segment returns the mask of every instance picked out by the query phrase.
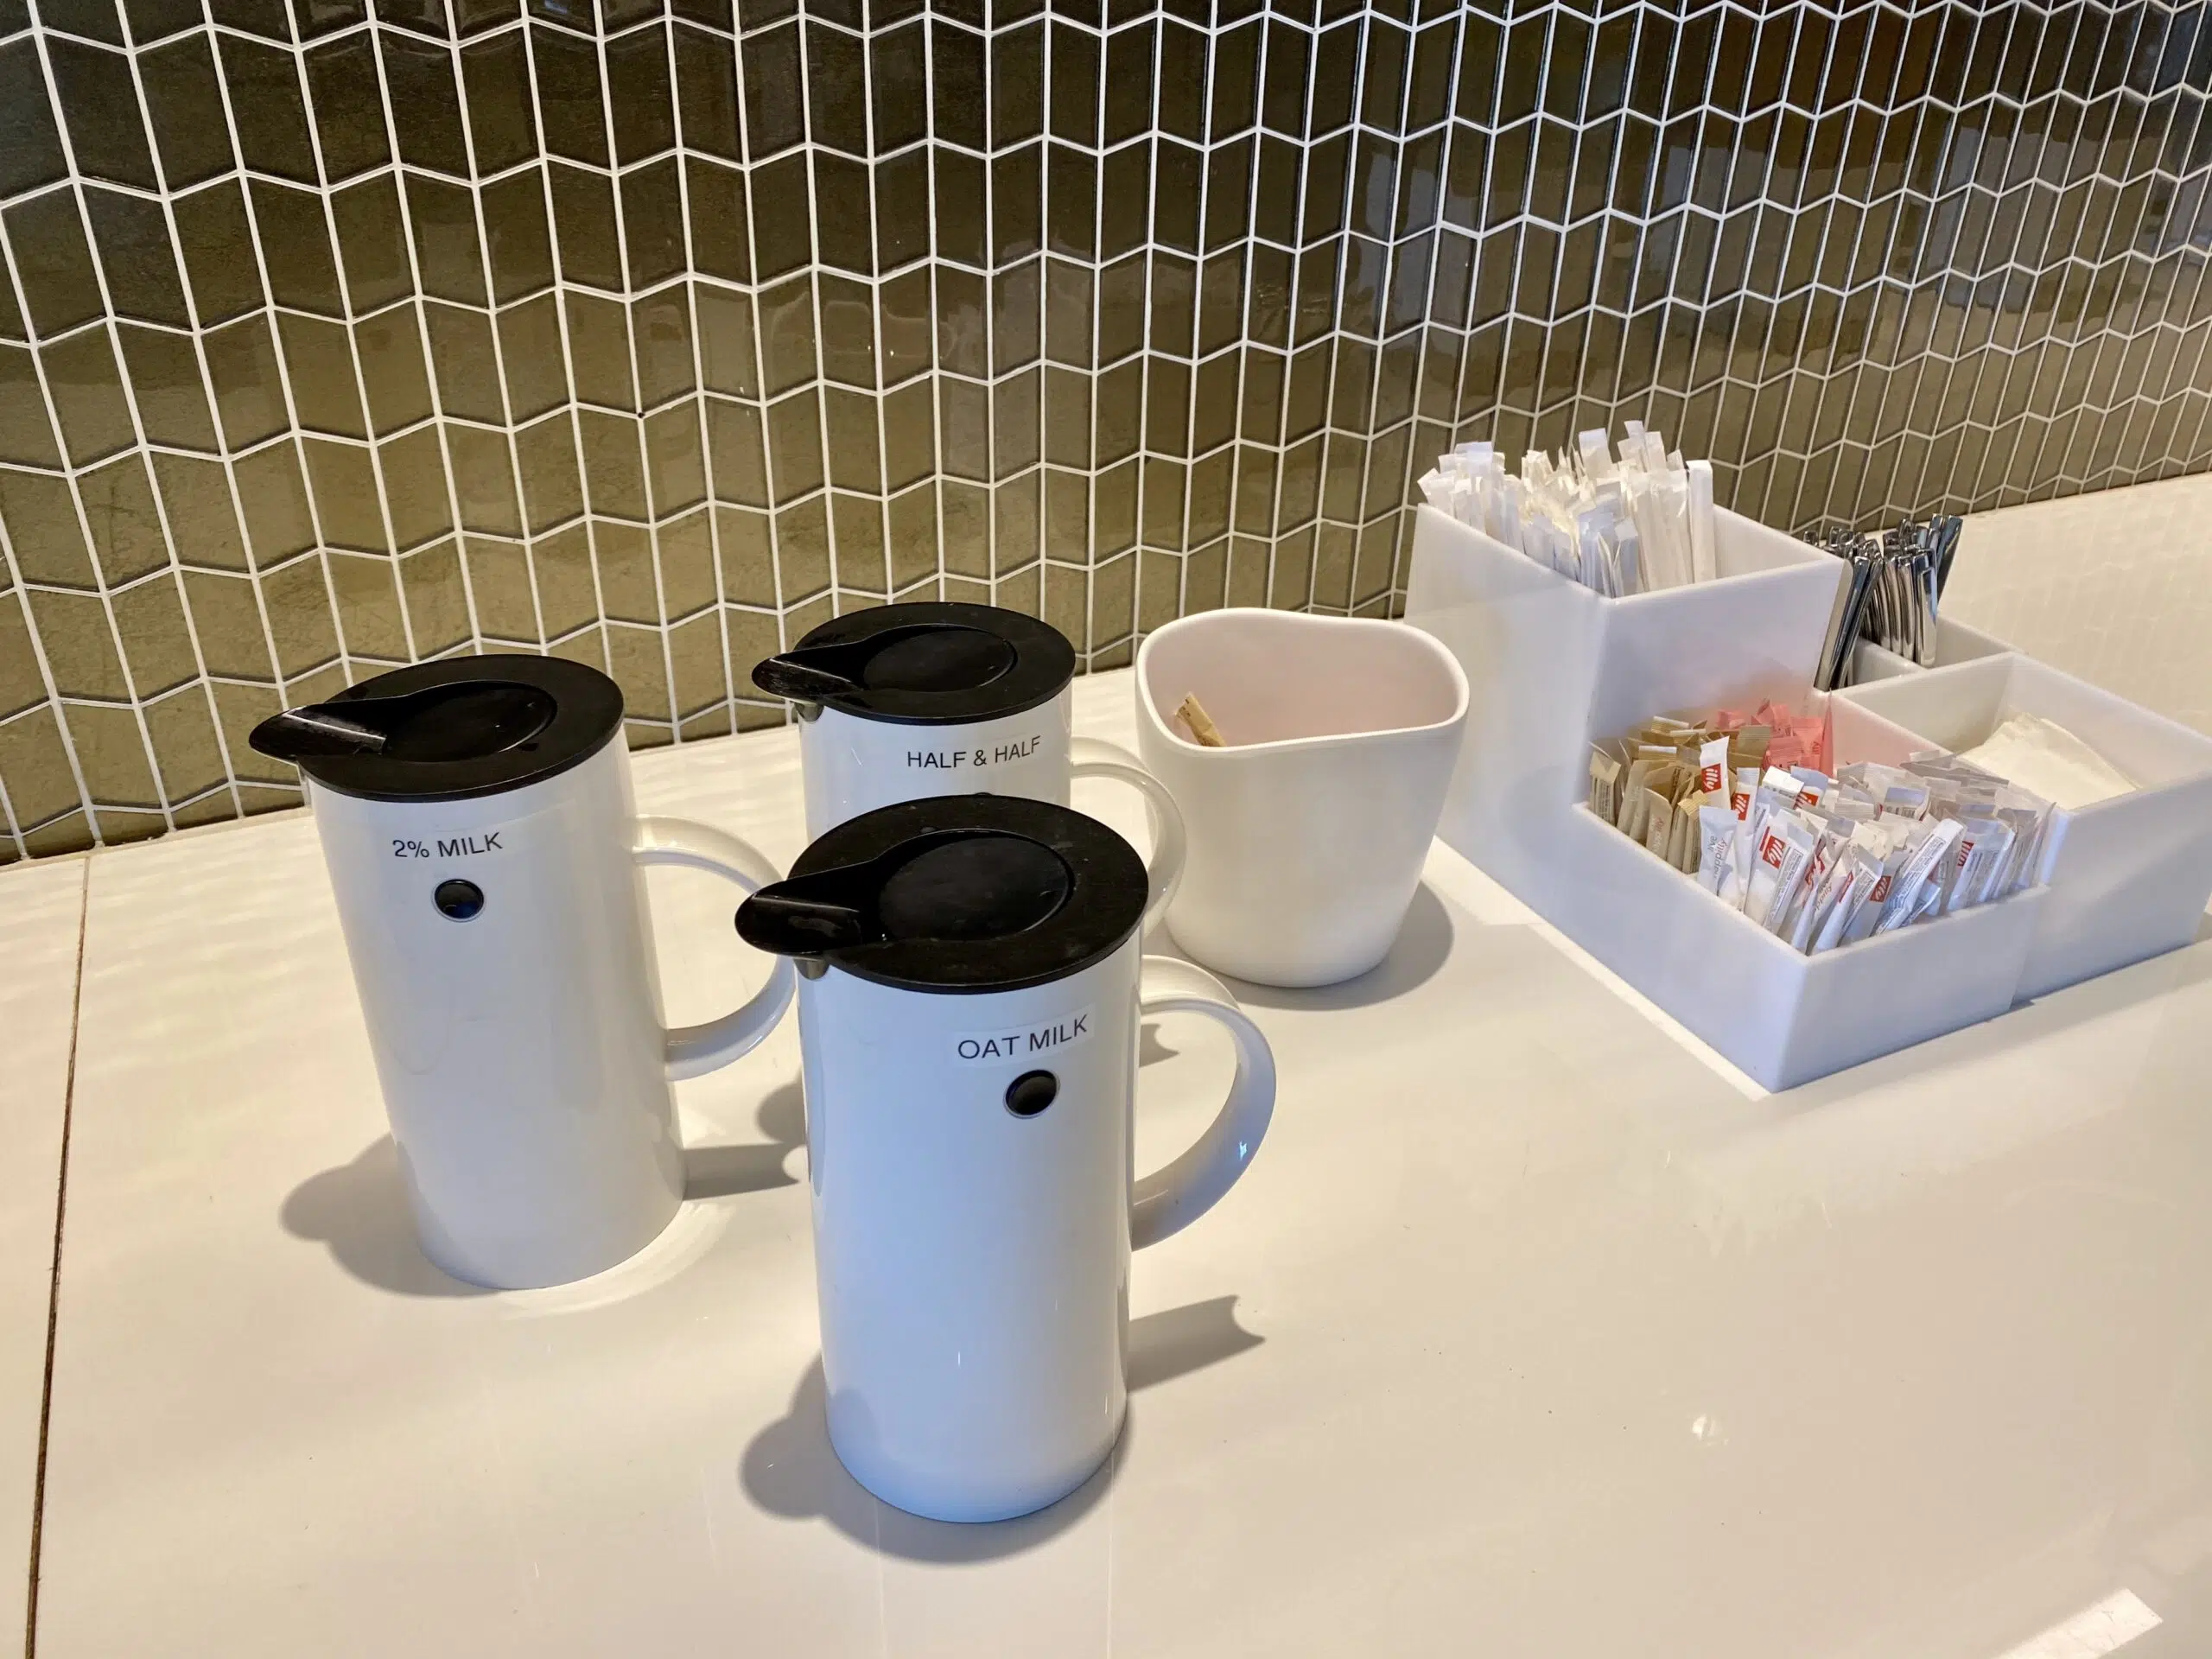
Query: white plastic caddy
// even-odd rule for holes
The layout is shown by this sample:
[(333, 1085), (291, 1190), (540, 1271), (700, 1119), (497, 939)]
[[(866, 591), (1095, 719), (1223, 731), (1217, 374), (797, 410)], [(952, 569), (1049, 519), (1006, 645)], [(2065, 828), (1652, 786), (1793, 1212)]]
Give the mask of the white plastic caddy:
[[(1421, 509), (1406, 616), (1458, 654), (1471, 683), (1469, 734), (1439, 833), (1571, 938), (1764, 1087), (1780, 1090), (2004, 1012), (2015, 1000), (2045, 895), (2040, 889), (1811, 957), (1796, 951), (1590, 814), (1584, 805), (1590, 742), (1623, 732), (1653, 713), (1754, 706), (1764, 696), (1806, 710), (1827, 701), (1808, 689), (1843, 574), (1832, 556), (1724, 510), (1717, 514), (1716, 581), (1619, 600), (1602, 598), (1432, 508)], [(1871, 718), (1840, 697), (1830, 703), (1837, 760), (1899, 760), (1920, 744), (1904, 727)]]

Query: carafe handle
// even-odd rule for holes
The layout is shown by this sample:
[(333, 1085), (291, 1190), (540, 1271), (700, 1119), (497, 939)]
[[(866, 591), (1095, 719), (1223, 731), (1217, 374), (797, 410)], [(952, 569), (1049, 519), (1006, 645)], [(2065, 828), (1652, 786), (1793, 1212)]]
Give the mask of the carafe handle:
[(1147, 955), (1141, 964), (1140, 1008), (1142, 1014), (1183, 1011), (1202, 1014), (1224, 1027), (1236, 1044), (1236, 1071), (1227, 1097), (1211, 1125), (1194, 1144), (1166, 1166), (1136, 1181), (1131, 1193), (1131, 1247), (1141, 1249), (1176, 1233), (1211, 1209), (1243, 1174), (1269, 1126), (1276, 1090), (1275, 1065), (1267, 1039), (1221, 982), (1203, 970), (1175, 958)]
[(1093, 738), (1072, 737), (1070, 743), (1071, 778), (1099, 777), (1129, 784), (1146, 797), (1149, 807), (1154, 848), (1147, 865), (1147, 899), (1142, 923), (1147, 929), (1157, 921), (1174, 893), (1182, 874), (1187, 846), (1183, 817), (1164, 784), (1142, 766), (1136, 758), (1117, 746)]
[[(671, 1082), (696, 1077), (730, 1063), (756, 1046), (780, 1021), (794, 995), (796, 977), (791, 959), (777, 957), (766, 985), (747, 1001), (732, 1012), (705, 1023), (671, 1029), (665, 1033), (664, 1065)], [(703, 824), (667, 817), (639, 818), (632, 855), (640, 865), (673, 865), (703, 870), (724, 877), (748, 893), (781, 879), (781, 874), (766, 856), (742, 840)]]

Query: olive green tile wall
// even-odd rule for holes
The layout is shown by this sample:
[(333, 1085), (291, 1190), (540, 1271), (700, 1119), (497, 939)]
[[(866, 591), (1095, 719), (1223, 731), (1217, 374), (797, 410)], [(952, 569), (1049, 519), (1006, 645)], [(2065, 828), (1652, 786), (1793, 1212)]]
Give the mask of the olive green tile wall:
[(1716, 459), (1726, 498), (1779, 525), (2003, 504), (2204, 467), (2212, 41), (2198, 6), (1277, 4), (822, 0), (11, 0), (0, 7), (0, 861), (286, 804), (294, 780), (243, 745), (259, 716), (397, 663), (454, 651), (546, 649), (604, 664), (626, 687), (638, 743), (692, 740), (782, 717), (750, 695), (749, 664), (840, 609), (905, 596), (988, 599), (1046, 614), (1103, 667), (1166, 618), (1221, 602), (1387, 611), (1402, 582), (1409, 477), (1451, 441), (1494, 435), (1512, 449), (1633, 415)]

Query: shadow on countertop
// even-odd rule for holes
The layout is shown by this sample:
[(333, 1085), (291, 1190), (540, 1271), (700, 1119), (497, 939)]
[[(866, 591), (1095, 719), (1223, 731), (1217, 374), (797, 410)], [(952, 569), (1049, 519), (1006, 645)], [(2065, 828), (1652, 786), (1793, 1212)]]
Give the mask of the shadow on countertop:
[(365, 1283), (406, 1295), (429, 1297), (477, 1297), (493, 1293), (451, 1277), (428, 1261), (418, 1243), (393, 1140), (388, 1134), (372, 1142), (350, 1163), (312, 1175), (289, 1195), (279, 1213), (284, 1229), (297, 1238), (326, 1244), (341, 1268)]
[[(279, 1211), (282, 1226), (295, 1237), (325, 1244), (341, 1268), (365, 1283), (402, 1294), (427, 1297), (472, 1297), (493, 1294), (482, 1287), (453, 1279), (427, 1260), (417, 1241), (394, 1141), (388, 1134), (372, 1142), (350, 1163), (312, 1175), (289, 1193)], [(765, 1140), (746, 1143), (690, 1147), (685, 1149), (685, 1201), (720, 1198), (795, 1185), (785, 1166), (790, 1154), (805, 1142), (802, 1084), (792, 1078), (763, 1099), (755, 1120)]]
[[(765, 1428), (747, 1445), (740, 1477), (746, 1492), (767, 1512), (790, 1520), (823, 1519), (865, 1548), (904, 1559), (938, 1564), (970, 1564), (1012, 1557), (1050, 1541), (1089, 1514), (1110, 1489), (1132, 1446), (1137, 1415), (1134, 1405), (1112, 1452), (1099, 1470), (1075, 1491), (1040, 1511), (998, 1522), (965, 1523), (933, 1521), (906, 1513), (874, 1498), (846, 1471), (828, 1440), (824, 1373), (817, 1357), (803, 1374), (785, 1416)], [(1217, 1363), (1262, 1344), (1264, 1338), (1239, 1326), (1235, 1317), (1236, 1297), (1224, 1295), (1129, 1320), (1127, 1369), (1129, 1390), (1134, 1393)]]
[(1308, 988), (1274, 987), (1224, 976), (1239, 1001), (1259, 1007), (1290, 1010), (1338, 1010), (1375, 1006), (1415, 989), (1437, 974), (1449, 958), (1454, 935), (1453, 921), (1442, 900), (1425, 881), (1416, 887), (1398, 934), (1385, 960), (1368, 972), (1334, 984)]
[(686, 1201), (721, 1198), (794, 1185), (797, 1179), (784, 1168), (790, 1153), (806, 1144), (803, 1084), (793, 1077), (765, 1096), (756, 1116), (756, 1124), (766, 1140), (753, 1142), (685, 1147)]

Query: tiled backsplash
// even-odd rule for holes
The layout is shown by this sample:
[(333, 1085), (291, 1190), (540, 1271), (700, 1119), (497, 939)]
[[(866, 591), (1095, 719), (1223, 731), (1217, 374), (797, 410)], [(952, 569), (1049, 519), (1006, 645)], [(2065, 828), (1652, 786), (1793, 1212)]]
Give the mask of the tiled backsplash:
[(220, 818), (296, 799), (288, 774), (244, 746), (257, 717), (394, 662), (513, 645), (603, 662), (626, 688), (638, 742), (710, 735), (781, 717), (751, 694), (749, 664), (838, 609), (893, 596), (986, 598), (1043, 613), (1100, 666), (1128, 661), (1134, 635), (1183, 611), (1226, 601), (1377, 611), (1402, 584), (1409, 477), (1454, 438), (1495, 435), (1510, 450), (1634, 416), (1715, 459), (1723, 498), (1778, 525), (2013, 502), (2204, 466), (2212, 41), (2195, 5), (1548, 6), (1152, 4), (748, 0), (0, 0), (0, 861)]

